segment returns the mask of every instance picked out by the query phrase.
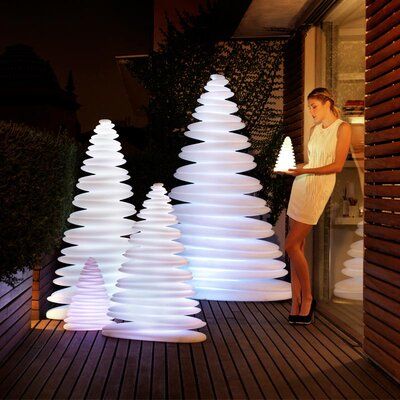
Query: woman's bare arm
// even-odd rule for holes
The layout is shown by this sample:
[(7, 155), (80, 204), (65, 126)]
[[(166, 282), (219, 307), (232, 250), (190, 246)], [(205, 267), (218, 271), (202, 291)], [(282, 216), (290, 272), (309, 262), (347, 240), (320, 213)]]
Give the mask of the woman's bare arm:
[(351, 129), (350, 125), (346, 121), (339, 126), (337, 137), (337, 142), (335, 156), (335, 160), (333, 163), (326, 165), (322, 167), (312, 168), (308, 168), (304, 169), (302, 168), (290, 169), (288, 173), (295, 176), (303, 174), (314, 174), (318, 175), (327, 174), (338, 173), (342, 171), (345, 162), (348, 154), (351, 140)]

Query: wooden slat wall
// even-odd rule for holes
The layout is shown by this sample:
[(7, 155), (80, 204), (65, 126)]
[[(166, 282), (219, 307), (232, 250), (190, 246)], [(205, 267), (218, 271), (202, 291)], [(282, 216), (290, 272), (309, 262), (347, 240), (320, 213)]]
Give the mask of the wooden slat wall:
[(16, 287), (2, 285), (0, 293), (0, 361), (4, 359), (29, 332), (31, 324), (32, 278), (32, 272), (23, 273), (22, 279)]
[(56, 278), (55, 269), (62, 267), (58, 264), (57, 257), (57, 253), (43, 257), (39, 268), (35, 268), (33, 272), (32, 297), (32, 320), (36, 320), (45, 318), (46, 311), (50, 308), (55, 306), (55, 304), (49, 304), (46, 297), (49, 297), (55, 289), (55, 287), (52, 280)]
[(396, 379), (400, 381), (400, 0), (367, 0), (366, 67), (366, 104), (365, 171), (365, 251), (364, 274), (364, 311), (365, 332), (364, 349), (368, 356)]
[(285, 136), (290, 136), (293, 144), (297, 162), (303, 162), (303, 140), (304, 86), (304, 33), (300, 31), (289, 40), (284, 60), (284, 78), (283, 107), (283, 116), (284, 132)]

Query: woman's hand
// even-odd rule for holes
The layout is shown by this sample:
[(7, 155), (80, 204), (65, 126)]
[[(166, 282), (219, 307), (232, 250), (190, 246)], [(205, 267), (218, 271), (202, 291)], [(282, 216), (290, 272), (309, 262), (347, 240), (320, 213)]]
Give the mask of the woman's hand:
[(305, 170), (303, 169), (306, 164), (304, 163), (300, 163), (302, 164), (298, 164), (295, 169), (291, 169), (284, 171), (276, 171), (273, 173), (280, 175), (287, 175), (296, 176), (309, 173), (308, 170)]
[(286, 173), (293, 176), (296, 176), (309, 173), (307, 170), (308, 169), (303, 169), (303, 166), (293, 169), (289, 169)]

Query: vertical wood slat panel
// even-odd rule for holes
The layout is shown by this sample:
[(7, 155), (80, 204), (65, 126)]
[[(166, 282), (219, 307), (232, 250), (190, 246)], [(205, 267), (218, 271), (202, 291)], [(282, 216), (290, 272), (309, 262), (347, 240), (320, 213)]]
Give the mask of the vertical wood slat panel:
[(45, 317), (46, 311), (50, 308), (57, 306), (56, 304), (47, 302), (47, 299), (55, 289), (53, 281), (56, 277), (55, 270), (60, 267), (57, 260), (57, 253), (46, 256), (42, 259), (39, 266), (33, 270), (32, 299), (32, 320), (38, 320)]
[(283, 102), (283, 118), (284, 132), (285, 136), (291, 137), (294, 147), (296, 162), (303, 162), (303, 110), (304, 74), (304, 33), (298, 32), (288, 41), (288, 45), (284, 60), (284, 79)]
[[(398, 182), (396, 177), (400, 175), (400, 165), (396, 162), (383, 162), (391, 158), (395, 160), (399, 153), (400, 139), (397, 133), (400, 128), (399, 118), (393, 118), (400, 103), (400, 93), (396, 88), (398, 79), (385, 79), (392, 76), (396, 77), (400, 76), (400, 65), (397, 61), (400, 56), (400, 38), (395, 32), (399, 32), (400, 24), (398, 18), (388, 18), (383, 22), (379, 22), (382, 16), (393, 14), (393, 6), (397, 11), (400, 3), (380, 0), (378, 8), (378, 2), (367, 2), (367, 26), (366, 39), (367, 59), (366, 84), (366, 149), (366, 176), (369, 190), (365, 191), (366, 224), (365, 229), (365, 257), (375, 253), (379, 268), (365, 261), (364, 276), (365, 281), (364, 290), (365, 331), (364, 350), (369, 357), (400, 382), (400, 360), (392, 354), (400, 354), (400, 343), (391, 339), (400, 326), (400, 303), (398, 292), (393, 292), (392, 282), (400, 282), (400, 269), (391, 267), (384, 262), (379, 262), (381, 258), (397, 259), (400, 252), (400, 242), (387, 233), (393, 231), (392, 222), (399, 218), (396, 191), (387, 191), (388, 185)], [(381, 45), (375, 33), (384, 22), (386, 35), (392, 41), (389, 53), (386, 41)], [(387, 218), (366, 218), (377, 214), (376, 209), (379, 208), (379, 214)], [(387, 276), (392, 276), (389, 283)], [(379, 333), (375, 330), (379, 325)]]

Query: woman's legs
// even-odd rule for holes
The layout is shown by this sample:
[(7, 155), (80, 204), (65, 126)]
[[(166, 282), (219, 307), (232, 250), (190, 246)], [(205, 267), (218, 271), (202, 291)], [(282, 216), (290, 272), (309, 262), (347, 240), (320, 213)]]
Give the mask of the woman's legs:
[(295, 270), (293, 266), (290, 267), (291, 273), (291, 279), (292, 297), (292, 301), (290, 314), (294, 315), (298, 315), (300, 311), (301, 301), (301, 286)]
[(285, 242), (285, 249), (289, 256), (292, 275), (292, 293), (293, 297), (292, 312), (294, 315), (298, 310), (300, 315), (308, 315), (311, 306), (312, 296), (308, 265), (307, 261), (304, 255), (304, 251), (305, 239), (313, 226), (290, 219), (290, 230)]
[[(295, 269), (292, 265), (291, 268), (291, 277), (292, 297), (292, 301), (291, 310), (290, 314), (294, 315), (298, 315), (300, 311), (301, 301), (301, 285)], [(304, 239), (301, 244), (301, 250), (304, 254), (305, 239)]]

